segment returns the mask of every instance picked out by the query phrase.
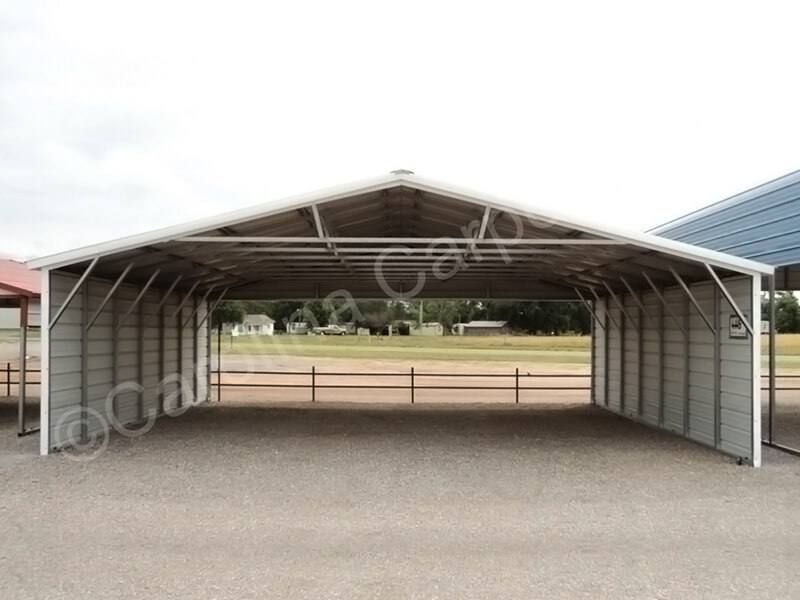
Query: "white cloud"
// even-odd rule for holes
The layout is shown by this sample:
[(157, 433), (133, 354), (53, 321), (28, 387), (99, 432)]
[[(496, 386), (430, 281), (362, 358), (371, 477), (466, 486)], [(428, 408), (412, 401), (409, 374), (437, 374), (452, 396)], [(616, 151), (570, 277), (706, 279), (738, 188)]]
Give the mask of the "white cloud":
[(4, 252), (24, 256), (46, 253), (405, 167), (421, 174), (519, 200), (641, 229), (797, 168), (795, 145), (800, 129), (795, 113), (800, 94), (793, 73), (799, 43), (793, 30), (797, 15), (792, 3), (678, 2), (659, 6), (635, 2), (498, 3), (450, 2), (229, 3), (76, 1), (4, 4), (0, 11), (0, 199)]

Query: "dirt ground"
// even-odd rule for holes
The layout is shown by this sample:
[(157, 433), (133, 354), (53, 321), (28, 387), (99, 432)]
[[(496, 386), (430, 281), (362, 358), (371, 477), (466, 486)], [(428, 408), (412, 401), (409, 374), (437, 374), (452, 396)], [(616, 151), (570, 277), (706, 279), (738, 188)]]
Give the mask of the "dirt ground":
[[(516, 403), (516, 364), (489, 362), (467, 361), (457, 363), (449, 361), (427, 361), (415, 364), (396, 360), (363, 360), (275, 356), (257, 356), (223, 356), (222, 368), (226, 371), (243, 371), (247, 373), (223, 375), (223, 396), (241, 399), (279, 401), (304, 401), (312, 399), (312, 391), (307, 387), (287, 387), (265, 388), (224, 386), (268, 383), (292, 386), (310, 386), (312, 381), (312, 365), (316, 370), (315, 385), (322, 387), (315, 392), (316, 402), (373, 402), (411, 403), (411, 366), (414, 365), (414, 402), (419, 403)], [(589, 402), (589, 389), (569, 390), (563, 388), (589, 387), (589, 368), (581, 365), (545, 363), (538, 366), (527, 366), (519, 372), (519, 403), (564, 401)], [(253, 375), (259, 371), (290, 372), (294, 375)], [(374, 385), (395, 386), (402, 389), (368, 389)], [(329, 388), (324, 386), (362, 386), (361, 389)], [(492, 389), (440, 389), (446, 387), (472, 387)], [(366, 373), (372, 376), (343, 376), (351, 373)], [(562, 388), (554, 390), (528, 389), (534, 387)], [(536, 377), (554, 374), (564, 375), (560, 377)], [(214, 372), (212, 382), (218, 381)]]
[(342, 403), (258, 403), (230, 398), (193, 408), (181, 417), (162, 419), (148, 435), (130, 439), (115, 434), (97, 459), (80, 463), (66, 454), (37, 457), (37, 436), (18, 438), (13, 434), (14, 404), (0, 400), (0, 574), (0, 598), (134, 597), (139, 598), (655, 598), (800, 598), (797, 556), (800, 541), (800, 460), (767, 448), (763, 469), (743, 467), (709, 449), (635, 424), (585, 404), (487, 405), (370, 405)]
[[(130, 439), (114, 433), (94, 460), (68, 453), (38, 457), (38, 436), (16, 437), (16, 405), (0, 398), (0, 599), (101, 597), (172, 598), (642, 598), (800, 598), (797, 556), (800, 538), (800, 459), (765, 448), (763, 469), (751, 469), (702, 446), (633, 423), (587, 404), (587, 391), (525, 391), (515, 406), (513, 390), (434, 391), (440, 403), (420, 389), (412, 406), (408, 390), (319, 390), (314, 404), (307, 389), (224, 388), (222, 399), (192, 408), (180, 417), (161, 419), (148, 434)], [(287, 381), (306, 384), (312, 364), (321, 372), (396, 372), (404, 387), (410, 379), (409, 365), (388, 361), (225, 356), (223, 369), (304, 371)], [(452, 385), (454, 379), (424, 375), (430, 373), (513, 375), (513, 364), (427, 362), (416, 367), (415, 384)], [(800, 444), (800, 392), (786, 392), (779, 402), (777, 441)], [(585, 385), (584, 378), (529, 379), (526, 373), (586, 374), (584, 366), (548, 364), (525, 370), (520, 385)], [(319, 375), (316, 383), (368, 383), (376, 380)], [(469, 384), (513, 385), (513, 377), (469, 378)], [(230, 382), (264, 380), (256, 375), (230, 376)], [(34, 403), (28, 409), (32, 423), (39, 417)]]

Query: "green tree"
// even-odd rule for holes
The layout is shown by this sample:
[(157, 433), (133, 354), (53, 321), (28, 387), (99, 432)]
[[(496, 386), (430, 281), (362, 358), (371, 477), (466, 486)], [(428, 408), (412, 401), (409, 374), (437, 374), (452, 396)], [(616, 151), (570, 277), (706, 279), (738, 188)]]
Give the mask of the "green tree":
[(217, 329), (218, 332), (221, 332), (224, 325), (228, 324), (233, 325), (241, 323), (244, 319), (246, 313), (244, 305), (241, 301), (221, 301), (214, 310), (211, 317), (212, 327)]
[(777, 333), (796, 333), (800, 332), (800, 306), (797, 299), (792, 292), (785, 291), (777, 294), (775, 299), (776, 307), (776, 321), (775, 325)]

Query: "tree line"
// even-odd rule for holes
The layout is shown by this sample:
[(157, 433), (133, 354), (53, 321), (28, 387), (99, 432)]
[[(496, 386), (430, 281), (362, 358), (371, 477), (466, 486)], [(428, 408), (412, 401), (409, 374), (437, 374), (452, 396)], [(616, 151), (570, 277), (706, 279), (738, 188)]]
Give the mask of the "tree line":
[(460, 300), (423, 300), (409, 301), (387, 300), (360, 300), (349, 303), (342, 299), (329, 300), (295, 301), (223, 301), (217, 308), (212, 316), (212, 323), (218, 330), (225, 324), (241, 323), (246, 314), (266, 314), (275, 320), (276, 331), (286, 330), (287, 322), (306, 322), (313, 326), (354, 322), (360, 327), (379, 329), (397, 321), (424, 322), (439, 322), (448, 334), (454, 324), (478, 320), (507, 321), (508, 330), (521, 333), (553, 335), (574, 334), (587, 335), (591, 330), (591, 316), (581, 302), (527, 302)]
[[(776, 292), (775, 303), (775, 310), (776, 314), (775, 323), (777, 333), (800, 333), (800, 305), (797, 298), (792, 292), (786, 291)], [(769, 304), (768, 297), (764, 294), (761, 303), (762, 320), (769, 321)]]

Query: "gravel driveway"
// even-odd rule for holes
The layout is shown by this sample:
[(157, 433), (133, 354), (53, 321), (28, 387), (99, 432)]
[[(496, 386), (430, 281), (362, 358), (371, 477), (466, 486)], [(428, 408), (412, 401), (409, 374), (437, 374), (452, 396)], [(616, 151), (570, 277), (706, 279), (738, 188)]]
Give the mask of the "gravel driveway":
[(164, 418), (148, 435), (130, 440), (115, 434), (101, 457), (82, 464), (62, 455), (36, 457), (36, 436), (18, 439), (13, 434), (13, 404), (1, 402), (0, 429), (0, 597), (14, 599), (100, 597), (141, 598), (679, 598), (800, 598), (800, 460), (767, 449), (764, 469), (743, 467), (705, 447), (639, 426), (587, 405), (491, 406), (371, 406), (290, 404), (257, 406), (233, 401), (197, 407), (178, 418)]

